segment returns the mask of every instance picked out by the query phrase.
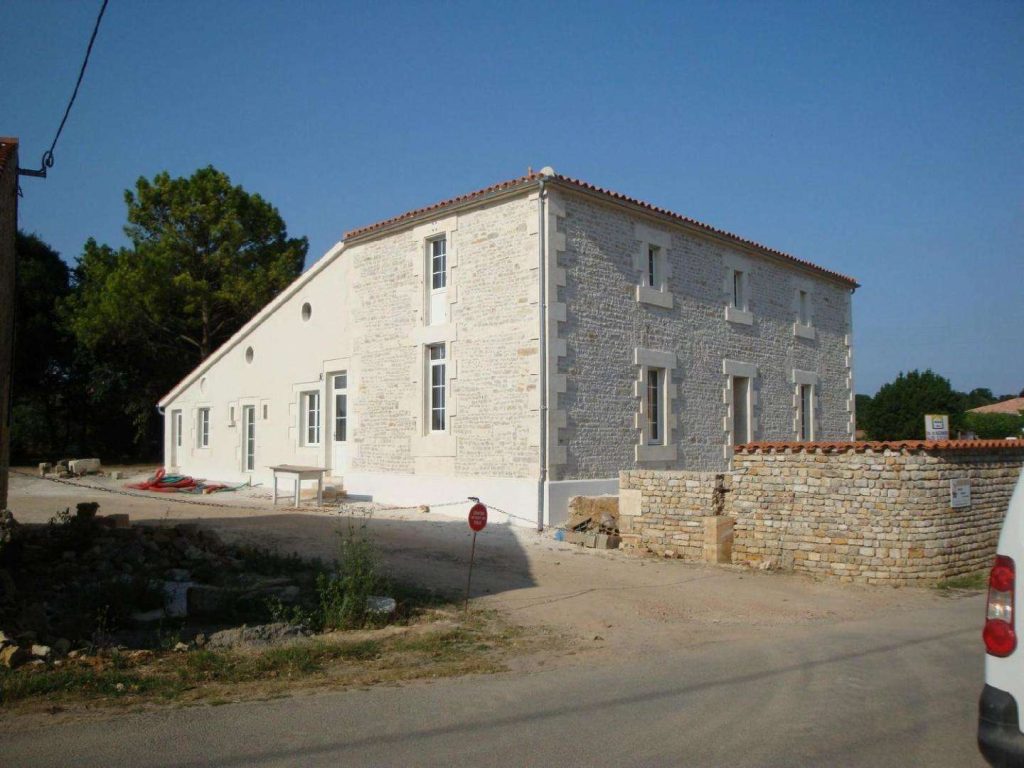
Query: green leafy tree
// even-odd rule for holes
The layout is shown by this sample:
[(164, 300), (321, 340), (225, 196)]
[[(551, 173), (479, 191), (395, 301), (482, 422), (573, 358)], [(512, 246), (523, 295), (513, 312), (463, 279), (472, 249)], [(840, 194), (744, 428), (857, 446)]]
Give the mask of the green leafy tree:
[(16, 274), (14, 369), (12, 395), (11, 451), (16, 460), (35, 459), (64, 452), (68, 439), (67, 399), (73, 351), (72, 341), (58, 312), (59, 305), (70, 293), (69, 268), (56, 251), (36, 235), (18, 231), (15, 244)]
[(134, 191), (125, 191), (129, 224), (124, 228), (132, 246), (115, 251), (90, 240), (79, 263), (78, 283), (84, 290), (72, 323), (79, 340), (93, 346), (103, 340), (139, 340), (180, 354), (192, 364), (199, 363), (301, 273), (308, 247), (306, 238), (289, 238), (284, 222), (276, 208), (259, 196), (232, 185), (227, 175), (209, 166), (186, 178), (171, 178), (165, 171), (151, 181), (140, 177)]
[(1024, 415), (1008, 413), (965, 413), (964, 422), (965, 429), (974, 433), (979, 439), (1001, 439), (1013, 436), (1019, 437), (1024, 431)]
[(921, 439), (925, 437), (924, 415), (931, 413), (950, 415), (951, 433), (962, 427), (962, 395), (953, 390), (948, 380), (930, 370), (922, 372), (915, 370), (906, 374), (902, 373), (893, 381), (882, 386), (872, 399), (866, 413), (858, 420), (872, 440)]
[(106, 443), (124, 451), (123, 435), (130, 434), (137, 454), (155, 455), (159, 430), (154, 415), (154, 403), (194, 366), (201, 362), (301, 273), (308, 247), (306, 238), (289, 238), (284, 222), (274, 205), (232, 183), (227, 175), (209, 166), (184, 179), (161, 173), (150, 180), (141, 177), (125, 195), (129, 218), (125, 230), (131, 246), (116, 249), (88, 240), (74, 272), (74, 293), (66, 304), (70, 326), (93, 370), (88, 393), (89, 401), (100, 410), (113, 411), (114, 424), (107, 428)]
[(872, 399), (870, 395), (862, 394), (855, 394), (855, 407), (857, 431), (865, 429), (863, 425), (867, 417), (868, 411), (871, 405)]
[(962, 407), (964, 411), (998, 402), (998, 399), (989, 388), (976, 388), (962, 395)]

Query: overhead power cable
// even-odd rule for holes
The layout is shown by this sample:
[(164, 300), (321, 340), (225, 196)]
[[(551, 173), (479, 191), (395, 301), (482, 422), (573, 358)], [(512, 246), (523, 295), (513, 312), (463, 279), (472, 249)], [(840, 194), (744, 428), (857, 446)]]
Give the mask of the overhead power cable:
[(75, 86), (59, 126), (50, 147), (42, 156), (41, 167), (37, 170), (18, 168), (18, 174), (28, 176), (45, 178), (47, 174), (47, 169), (54, 166), (54, 150), (60, 137), (78, 93), (84, 76), (98, 31), (109, 0), (103, 0), (101, 7), (97, 16)]

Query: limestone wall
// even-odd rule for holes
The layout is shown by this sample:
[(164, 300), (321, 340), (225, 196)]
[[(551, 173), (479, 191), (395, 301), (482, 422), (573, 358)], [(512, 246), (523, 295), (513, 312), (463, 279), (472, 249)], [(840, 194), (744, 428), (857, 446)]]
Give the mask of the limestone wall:
[[(738, 363), (751, 372), (754, 389), (752, 436), (759, 440), (795, 440), (795, 371), (812, 377), (817, 382), (815, 412), (818, 439), (839, 440), (852, 438), (851, 296), (849, 286), (688, 230), (575, 194), (562, 193), (556, 225), (565, 245), (558, 255), (559, 274), (565, 276), (555, 298), (566, 307), (564, 322), (559, 323), (557, 342), (566, 350), (558, 362), (558, 372), (564, 374), (565, 391), (558, 395), (557, 409), (565, 424), (557, 431), (566, 459), (556, 470), (557, 478), (613, 477), (626, 468), (716, 471), (726, 470), (732, 454), (731, 391), (725, 363)], [(668, 369), (668, 440), (654, 447), (644, 438), (641, 367), (645, 363)], [(748, 311), (738, 318), (727, 314), (730, 267), (740, 268), (748, 274)], [(664, 291), (650, 291), (643, 287), (648, 242), (660, 247), (664, 260)], [(795, 332), (793, 303), (799, 289), (809, 293), (814, 325), (805, 335)]]
[[(331, 476), (342, 479), (347, 490), (385, 503), (434, 504), (475, 495), (525, 518), (536, 516), (539, 448), (536, 200), (523, 192), (336, 246), (163, 401), (166, 415), (165, 464), (185, 473), (221, 480), (270, 483), (270, 466), (285, 463), (327, 467)], [(446, 418), (444, 431), (429, 430), (427, 344), (445, 344)], [(447, 290), (438, 306), (432, 308), (426, 244), (440, 235), (447, 241)], [(334, 442), (335, 374), (346, 373), (347, 440)], [(303, 396), (318, 392), (321, 406), (319, 441), (309, 441), (303, 426)], [(254, 470), (245, 470), (242, 408), (256, 408)], [(209, 441), (199, 446), (199, 409), (209, 409)], [(183, 435), (175, 441), (173, 426), (180, 413)]]
[[(798, 571), (853, 582), (884, 584), (926, 584), (985, 568), (994, 554), (1003, 517), (1024, 461), (1024, 443), (1017, 441), (906, 441), (893, 443), (804, 443), (753, 444), (737, 449), (733, 471), (725, 474), (646, 471), (624, 472), (621, 476), (624, 545), (671, 556), (700, 559), (703, 532), (700, 517), (721, 514), (735, 521), (731, 562)], [(952, 507), (950, 482), (954, 480), (970, 483), (970, 506)]]
[(705, 518), (721, 510), (725, 474), (705, 472), (635, 470), (622, 472), (620, 476), (619, 525), (623, 548), (642, 549), (666, 557), (677, 557), (690, 560), (702, 560), (703, 556)]

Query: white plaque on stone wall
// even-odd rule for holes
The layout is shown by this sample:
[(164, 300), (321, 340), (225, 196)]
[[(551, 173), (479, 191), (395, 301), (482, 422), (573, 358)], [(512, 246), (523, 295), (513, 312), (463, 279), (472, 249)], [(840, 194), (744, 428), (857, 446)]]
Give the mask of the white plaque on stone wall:
[(971, 487), (969, 479), (950, 479), (950, 506), (953, 508), (962, 508), (971, 506)]

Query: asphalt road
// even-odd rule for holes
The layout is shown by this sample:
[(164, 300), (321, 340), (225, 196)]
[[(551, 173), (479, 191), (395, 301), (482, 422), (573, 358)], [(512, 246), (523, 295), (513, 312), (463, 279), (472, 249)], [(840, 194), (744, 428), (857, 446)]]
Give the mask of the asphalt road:
[(975, 745), (976, 700), (981, 687), (983, 658), (979, 636), (983, 597), (972, 596), (867, 621), (768, 628), (761, 638), (591, 664), (586, 658), (547, 670), (296, 697), (265, 702), (166, 710), (36, 726), (11, 719), (0, 725), (0, 763), (4, 766), (225, 766), (660, 766), (983, 766)]

